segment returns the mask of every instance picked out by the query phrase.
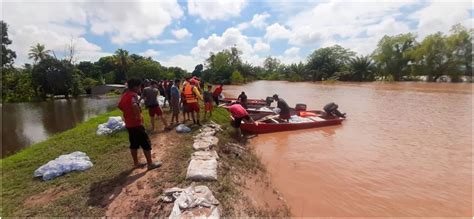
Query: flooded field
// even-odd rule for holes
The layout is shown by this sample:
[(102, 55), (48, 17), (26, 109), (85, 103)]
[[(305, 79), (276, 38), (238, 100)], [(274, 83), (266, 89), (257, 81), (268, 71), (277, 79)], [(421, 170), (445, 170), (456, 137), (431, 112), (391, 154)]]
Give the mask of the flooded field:
[(244, 90), (249, 98), (263, 98), (277, 93), (292, 106), (298, 103), (306, 103), (309, 109), (321, 109), (327, 103), (336, 101), (342, 111), (347, 113), (348, 119), (338, 126), (288, 132), (264, 134), (252, 139), (251, 144), (261, 156), (271, 175), (273, 182), (290, 204), (294, 216), (340, 216), (357, 217), (382, 216), (472, 216), (472, 84), (398, 83), (351, 83), (337, 84), (299, 83), (264, 81), (260, 81), (240, 86), (224, 86), (226, 97), (236, 96)]
[(1, 106), (2, 112), (0, 119), (2, 126), (2, 158), (10, 155), (30, 145), (44, 140), (52, 135), (72, 128), (77, 124), (99, 114), (116, 109), (118, 97), (96, 98), (91, 98), (80, 98), (67, 100), (63, 99), (40, 102), (18, 103), (6, 103)]

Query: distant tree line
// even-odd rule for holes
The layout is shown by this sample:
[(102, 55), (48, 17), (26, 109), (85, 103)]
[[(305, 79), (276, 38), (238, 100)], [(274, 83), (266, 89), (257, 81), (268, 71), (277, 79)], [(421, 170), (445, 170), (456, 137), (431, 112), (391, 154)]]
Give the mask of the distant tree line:
[(1, 65), (2, 77), (2, 101), (7, 102), (14, 102), (38, 100), (43, 100), (49, 97), (57, 95), (63, 95), (67, 98), (73, 95), (73, 97), (90, 92), (91, 87), (98, 85), (105, 84), (118, 83), (123, 84), (127, 78), (134, 77), (144, 79), (152, 79), (156, 80), (180, 78), (184, 77), (188, 72), (182, 68), (176, 67), (168, 67), (162, 66), (159, 62), (152, 59), (135, 54), (131, 54), (127, 51), (119, 48), (113, 55), (102, 57), (97, 62), (82, 61), (76, 64), (74, 55), (75, 49), (73, 44), (68, 45), (66, 58), (58, 59), (52, 50), (45, 49), (45, 46), (39, 43), (31, 47), (28, 56), (34, 62), (18, 68), (13, 66), (16, 53), (7, 47), (13, 42), (8, 37), (8, 25), (1, 20), (2, 36), (2, 61)]
[(319, 81), (328, 80), (353, 81), (370, 81), (381, 80), (392, 81), (419, 80), (420, 76), (425, 76), (430, 83), (445, 75), (449, 76), (453, 82), (458, 82), (462, 76), (472, 76), (472, 41), (473, 29), (468, 29), (460, 25), (456, 25), (451, 28), (450, 34), (446, 35), (440, 32), (427, 36), (419, 43), (416, 39), (416, 35), (410, 33), (393, 36), (385, 36), (378, 42), (377, 47), (370, 55), (359, 55), (349, 49), (336, 45), (317, 49), (303, 62), (288, 64), (283, 64), (279, 59), (269, 56), (264, 61), (263, 66), (254, 66), (241, 60), (242, 52), (235, 47), (215, 53), (211, 53), (205, 64), (205, 68), (202, 72), (202, 77), (213, 83), (232, 83), (237, 84), (255, 80)]
[[(368, 56), (359, 55), (349, 49), (336, 45), (317, 49), (309, 55), (305, 62), (283, 64), (279, 59), (270, 56), (265, 59), (262, 66), (255, 66), (242, 59), (242, 51), (235, 47), (229, 48), (216, 53), (211, 53), (204, 63), (197, 65), (191, 74), (209, 83), (240, 84), (256, 80), (320, 81), (329, 80), (352, 81), (367, 81), (384, 80), (389, 81), (418, 80), (420, 76), (425, 76), (428, 81), (435, 81), (443, 75), (447, 75), (455, 82), (460, 81), (461, 76), (472, 76), (472, 41), (473, 29), (468, 29), (460, 25), (456, 25), (451, 28), (450, 34), (446, 35), (440, 32), (427, 36), (420, 42), (416, 41), (416, 36), (410, 33), (393, 36), (385, 36), (379, 41), (375, 50)], [(1, 63), (2, 79), (2, 101), (9, 102), (43, 100), (53, 95), (76, 96), (88, 93), (93, 86), (109, 83), (123, 83), (130, 77), (159, 80), (166, 79), (182, 78), (189, 72), (178, 67), (164, 67), (158, 61), (119, 49), (113, 55), (101, 57), (97, 62), (82, 61), (76, 64), (74, 43), (68, 45), (65, 57), (59, 60), (53, 51), (49, 50), (39, 43), (31, 47), (28, 57), (34, 62), (18, 68), (12, 65), (17, 54), (7, 47), (13, 42), (8, 38), (8, 25), (0, 20), (2, 37)]]

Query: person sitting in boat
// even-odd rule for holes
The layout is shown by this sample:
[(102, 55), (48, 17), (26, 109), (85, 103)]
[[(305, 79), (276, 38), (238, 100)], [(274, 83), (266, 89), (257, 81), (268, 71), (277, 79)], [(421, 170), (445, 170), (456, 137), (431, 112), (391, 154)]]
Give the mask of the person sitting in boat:
[(277, 101), (277, 108), (279, 108), (280, 109), (279, 116), (280, 119), (285, 120), (288, 122), (291, 117), (290, 112), (290, 108), (288, 104), (281, 98), (276, 94), (272, 96), (275, 101)]
[(242, 105), (235, 103), (230, 106), (227, 107), (227, 110), (230, 112), (232, 121), (231, 125), (235, 128), (236, 128), (239, 139), (240, 138), (242, 137), (240, 126), (241, 126), (242, 121), (251, 123), (255, 122), (249, 115), (245, 108), (244, 109)]
[(272, 97), (266, 97), (266, 101), (265, 99), (266, 105), (268, 107), (270, 107), (272, 102), (274, 101)]
[(242, 92), (238, 97), (237, 99), (240, 104), (241, 104), (243, 108), (247, 109), (248, 107), (247, 97), (245, 93), (245, 92), (242, 91)]

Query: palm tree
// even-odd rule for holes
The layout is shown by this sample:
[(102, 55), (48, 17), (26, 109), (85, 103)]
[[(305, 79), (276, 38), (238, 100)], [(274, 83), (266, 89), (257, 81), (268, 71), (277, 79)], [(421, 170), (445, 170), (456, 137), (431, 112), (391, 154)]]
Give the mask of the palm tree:
[(49, 53), (52, 51), (50, 50), (46, 50), (44, 44), (37, 43), (35, 46), (31, 46), (28, 55), (29, 59), (33, 59), (33, 60), (35, 63), (44, 59), (50, 56)]
[(115, 64), (117, 68), (117, 74), (115, 80), (116, 83), (123, 83), (126, 79), (126, 74), (130, 66), (131, 62), (130, 56), (128, 51), (123, 49), (117, 49), (114, 55), (115, 63)]
[(367, 81), (374, 80), (375, 78), (375, 67), (374, 63), (370, 57), (368, 56), (359, 56), (350, 60), (349, 63), (350, 70), (352, 73), (352, 78), (353, 80), (362, 81)]

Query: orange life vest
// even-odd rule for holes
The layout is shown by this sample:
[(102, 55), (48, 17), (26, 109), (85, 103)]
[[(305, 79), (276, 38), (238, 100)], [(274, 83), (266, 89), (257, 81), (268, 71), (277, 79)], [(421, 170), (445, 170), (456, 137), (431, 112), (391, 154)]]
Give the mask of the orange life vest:
[(193, 90), (194, 88), (194, 86), (187, 84), (184, 88), (184, 96), (187, 103), (190, 103), (197, 102), (197, 100), (196, 95), (195, 95)]

